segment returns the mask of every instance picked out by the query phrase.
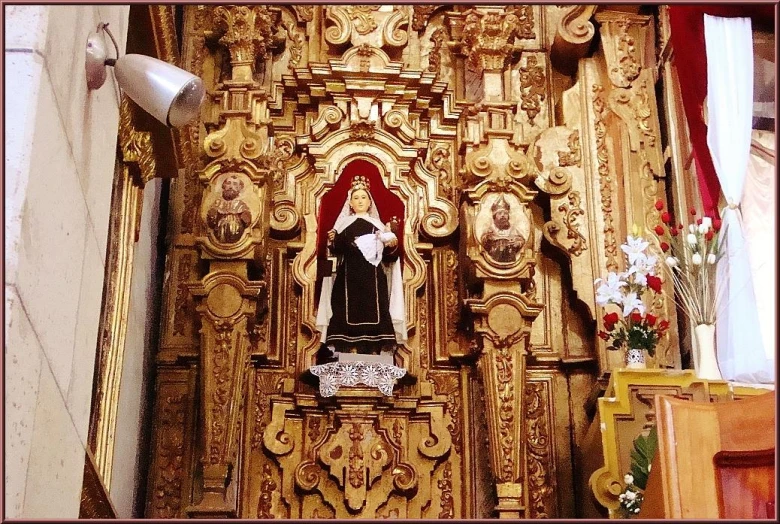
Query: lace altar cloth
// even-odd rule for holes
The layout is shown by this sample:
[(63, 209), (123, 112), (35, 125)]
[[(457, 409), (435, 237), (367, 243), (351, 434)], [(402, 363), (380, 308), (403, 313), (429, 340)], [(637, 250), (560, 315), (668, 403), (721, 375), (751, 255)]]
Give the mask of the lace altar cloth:
[(334, 395), (341, 386), (354, 386), (358, 384), (364, 384), (371, 387), (375, 387), (384, 395), (391, 396), (395, 382), (406, 374), (406, 370), (397, 366), (373, 362), (353, 361), (355, 362), (337, 362), (313, 366), (309, 369), (313, 375), (319, 377), (319, 389), (321, 397), (329, 397)]

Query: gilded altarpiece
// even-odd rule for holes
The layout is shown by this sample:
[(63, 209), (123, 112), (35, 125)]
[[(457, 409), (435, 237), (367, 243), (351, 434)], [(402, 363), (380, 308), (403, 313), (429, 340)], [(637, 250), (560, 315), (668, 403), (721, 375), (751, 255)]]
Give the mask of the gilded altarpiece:
[[(577, 498), (588, 495), (575, 482), (575, 449), (589, 421), (584, 405), (601, 378), (620, 363), (597, 338), (593, 279), (618, 263), (618, 246), (632, 222), (650, 228), (656, 219), (648, 205), (664, 191), (652, 62), (637, 51), (655, 38), (649, 17), (615, 15), (592, 6), (281, 5), (187, 6), (183, 9), (182, 66), (203, 78), (209, 93), (199, 121), (182, 130), (192, 158), (173, 183), (161, 334), (146, 517), (335, 518), (560, 518), (577, 516)], [(388, 396), (367, 387), (348, 387), (325, 399), (307, 376), (321, 343), (315, 323), (318, 287), (317, 232), (319, 204), (350, 163), (366, 161), (403, 205), (403, 282), (408, 340), (395, 351), (395, 362), (413, 376)], [(675, 367), (680, 357), (665, 349), (657, 364)], [(588, 50), (597, 25), (602, 35), (597, 51)]]

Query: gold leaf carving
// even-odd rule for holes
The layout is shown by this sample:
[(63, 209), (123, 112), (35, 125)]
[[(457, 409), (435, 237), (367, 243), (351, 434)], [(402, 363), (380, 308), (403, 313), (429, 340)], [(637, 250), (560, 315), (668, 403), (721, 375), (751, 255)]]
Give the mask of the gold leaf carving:
[(231, 64), (235, 66), (246, 65), (253, 67), (256, 58), (264, 56), (270, 49), (274, 30), (274, 17), (267, 6), (259, 6), (240, 5), (236, 6), (217, 6), (214, 10), (214, 15), (220, 27), (224, 33), (218, 42), (228, 47), (231, 57)]
[(453, 489), (452, 480), (452, 467), (450, 461), (447, 461), (444, 466), (442, 478), (438, 480), (437, 485), (441, 491), (441, 502), (440, 504), (441, 510), (438, 515), (438, 519), (450, 519), (454, 518), (454, 499), (452, 493)]
[(426, 27), (431, 14), (435, 11), (438, 6), (436, 5), (413, 5), (413, 12), (412, 29), (419, 32)]
[(607, 261), (607, 268), (612, 271), (618, 271), (618, 249), (612, 213), (612, 184), (613, 180), (610, 174), (609, 163), (609, 155), (606, 143), (605, 102), (601, 94), (603, 90), (602, 86), (594, 84), (592, 88), (593, 92), (593, 98), (592, 105), (594, 113), (594, 123), (601, 197), (602, 210), (604, 222), (604, 242)]
[(257, 518), (264, 519), (271, 519), (275, 518), (272, 509), (272, 494), (278, 487), (271, 474), (271, 467), (267, 462), (263, 466), (263, 475), (257, 511)]
[(550, 436), (550, 416), (547, 410), (547, 383), (527, 382), (525, 387), (526, 417), (527, 467), (528, 473), (527, 479), (530, 505), (528, 517), (541, 519), (550, 517), (548, 508), (552, 509), (552, 503), (551, 496), (554, 492), (554, 480), (552, 476), (552, 447), (553, 441)]
[(580, 139), (578, 130), (574, 130), (569, 136), (568, 141), (568, 151), (558, 151), (559, 165), (562, 167), (572, 166), (581, 167), (581, 150)]
[(185, 329), (187, 322), (192, 319), (191, 316), (194, 311), (190, 298), (190, 294), (186, 283), (191, 280), (192, 254), (185, 254), (180, 257), (177, 271), (178, 284), (176, 290), (175, 303), (174, 307), (173, 332), (174, 335), (184, 335)]
[(507, 340), (496, 340), (495, 362), (497, 382), (497, 397), (499, 401), (498, 423), (499, 435), (499, 443), (502, 455), (499, 475), (499, 479), (504, 482), (514, 482), (514, 471), (515, 467), (513, 449), (516, 445), (514, 435), (515, 414), (514, 409), (514, 399), (515, 395), (513, 377), (514, 358), (510, 350), (511, 342)]
[(429, 54), (427, 70), (438, 74), (441, 72), (442, 56), (443, 48), (446, 38), (446, 34), (443, 28), (438, 28), (431, 34), (431, 40), (433, 46)]
[(462, 433), (461, 412), (461, 398), (460, 394), (461, 388), (459, 377), (453, 374), (431, 373), (429, 376), (434, 383), (437, 394), (448, 396), (445, 406), (446, 413), (450, 415), (451, 423), (446, 426), (452, 437), (452, 443), (458, 453), (461, 452)]
[(546, 96), (546, 78), (543, 67), (539, 65), (536, 55), (530, 54), (527, 58), (525, 66), (520, 68), (520, 79), (521, 101), (520, 108), (527, 113), (530, 125), (534, 125), (534, 120), (541, 110), (541, 102), (545, 100)]
[(185, 405), (186, 395), (179, 394), (164, 397), (162, 401), (157, 451), (158, 463), (158, 475), (154, 487), (154, 518), (175, 518), (180, 517), (182, 493), (183, 470)]
[(345, 8), (351, 20), (356, 21), (354, 25), (356, 31), (362, 35), (368, 34), (377, 28), (377, 24), (372, 14), (380, 9), (380, 5), (352, 5)]

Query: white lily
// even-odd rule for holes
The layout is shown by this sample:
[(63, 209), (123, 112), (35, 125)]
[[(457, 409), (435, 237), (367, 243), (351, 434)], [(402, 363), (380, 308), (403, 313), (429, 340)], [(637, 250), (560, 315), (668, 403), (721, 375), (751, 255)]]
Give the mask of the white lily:
[(645, 306), (641, 299), (638, 297), (636, 292), (632, 292), (623, 297), (623, 309), (622, 313), (624, 318), (629, 316), (634, 310), (638, 310), (640, 314), (644, 315), (645, 311)]
[[(610, 271), (605, 282), (596, 289), (596, 303), (601, 306), (611, 303), (622, 304), (623, 294), (620, 288), (628, 284), (622, 280), (621, 275), (614, 272)], [(597, 284), (603, 280), (599, 278), (593, 283)]]
[(626, 244), (622, 244), (621, 248), (627, 256), (630, 264), (633, 264), (637, 256), (644, 253), (645, 249), (649, 246), (649, 242), (644, 240), (640, 237), (628, 236)]

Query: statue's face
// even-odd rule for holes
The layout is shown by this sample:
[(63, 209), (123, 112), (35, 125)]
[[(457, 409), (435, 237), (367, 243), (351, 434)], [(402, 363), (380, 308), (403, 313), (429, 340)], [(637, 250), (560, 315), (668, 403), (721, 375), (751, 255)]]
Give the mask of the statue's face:
[(354, 213), (363, 213), (367, 212), (370, 207), (371, 203), (370, 197), (366, 191), (361, 189), (358, 189), (351, 194), (350, 201), (350, 206)]
[(500, 229), (504, 230), (509, 229), (510, 225), (510, 214), (508, 210), (501, 208), (495, 212), (493, 216), (495, 225)]

